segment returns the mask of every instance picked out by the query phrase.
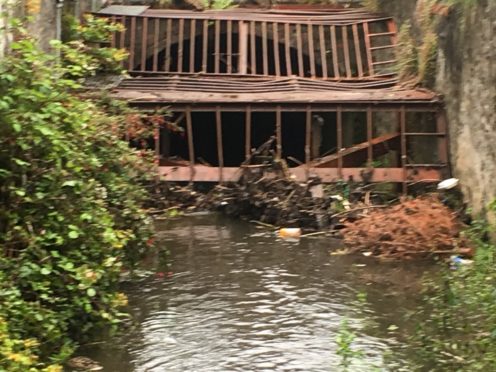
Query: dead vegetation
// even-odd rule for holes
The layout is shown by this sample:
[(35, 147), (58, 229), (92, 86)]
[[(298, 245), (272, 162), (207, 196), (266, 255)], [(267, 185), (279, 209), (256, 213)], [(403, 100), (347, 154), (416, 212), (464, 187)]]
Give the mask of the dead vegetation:
[(343, 230), (344, 242), (350, 253), (360, 252), (367, 255), (385, 258), (407, 259), (439, 254), (452, 254), (471, 255), (471, 251), (464, 239), (460, 238), (460, 232), (463, 226), (458, 219), (456, 213), (441, 203), (436, 195), (427, 195), (414, 199), (406, 199), (395, 205), (387, 208), (369, 210), (353, 222), (347, 221)]

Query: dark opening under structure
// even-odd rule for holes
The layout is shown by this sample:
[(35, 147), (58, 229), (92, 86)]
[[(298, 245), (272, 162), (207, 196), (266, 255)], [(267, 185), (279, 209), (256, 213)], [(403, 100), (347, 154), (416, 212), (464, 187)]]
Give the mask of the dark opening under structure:
[(240, 176), (239, 169), (256, 148), (274, 135), (274, 156), (286, 160), (294, 177), (300, 181), (316, 174), (326, 183), (351, 178), (357, 181), (381, 182), (386, 181), (403, 183), (405, 189), (411, 182), (435, 182), (449, 176), (446, 122), (441, 99), (431, 91), (409, 89), (399, 85), (395, 72), (396, 26), (392, 18), (358, 9), (330, 9), (307, 7), (263, 10), (251, 9), (212, 10), (208, 11), (155, 10), (145, 7), (111, 6), (98, 13), (125, 25), (127, 30), (113, 34), (112, 46), (128, 49), (130, 55), (125, 63), (131, 77), (122, 81), (113, 91), (113, 95), (145, 111), (167, 108), (172, 114), (166, 119), (174, 121), (184, 131), (174, 133), (166, 126), (160, 129), (156, 145), (160, 175), (164, 180), (217, 182), (234, 181)]

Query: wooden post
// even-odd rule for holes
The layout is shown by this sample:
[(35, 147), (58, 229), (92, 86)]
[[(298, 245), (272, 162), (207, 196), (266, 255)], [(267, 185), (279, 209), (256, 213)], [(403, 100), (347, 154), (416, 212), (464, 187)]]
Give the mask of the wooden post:
[(325, 40), (324, 27), (323, 25), (319, 25), (319, 40), (320, 44), (321, 58), (322, 74), (323, 78), (327, 78), (328, 76), (327, 66), (326, 45)]
[(363, 24), (364, 35), (365, 47), (366, 51), (369, 76), (373, 76), (374, 74), (373, 61), (369, 31), (368, 24), (369, 23), (365, 22)]
[(315, 58), (314, 40), (313, 35), (313, 27), (312, 23), (307, 25), (308, 37), (308, 50), (309, 56), (310, 70), (310, 74), (313, 79), (316, 75)]
[(165, 37), (166, 41), (165, 56), (165, 72), (170, 72), (171, 58), (170, 53), (171, 55), (171, 48), (172, 28), (172, 19), (167, 19), (166, 33)]
[(130, 71), (134, 71), (134, 62), (136, 42), (136, 17), (132, 17), (131, 20), (130, 42), (129, 51), (129, 66), (128, 70)]
[(290, 25), (287, 23), (285, 23), (284, 26), (285, 50), (286, 62), (286, 66), (287, 76), (291, 76), (292, 74), (292, 67), (290, 51), (290, 46), (291, 48), (290, 42), (291, 38), (290, 37)]
[(223, 153), (222, 130), (222, 124), (221, 111), (219, 106), (217, 106), (216, 109), (216, 124), (217, 146), (218, 153), (219, 173), (219, 182), (223, 184), (223, 172), (224, 162)]
[(356, 58), (357, 67), (358, 75), (361, 79), (363, 76), (363, 68), (361, 55), (359, 39), (358, 31), (358, 27), (355, 23), (352, 27), (354, 39), (355, 52)]
[(297, 46), (298, 66), (298, 72), (300, 77), (304, 77), (303, 52), (302, 39), (301, 24), (297, 23), (299, 24), (296, 24), (297, 40)]
[(227, 64), (227, 68), (226, 70), (228, 74), (232, 73), (232, 21), (228, 19), (227, 24), (227, 33), (226, 37), (227, 37), (226, 59)]
[(143, 27), (142, 32), (141, 59), (140, 63), (141, 67), (141, 71), (145, 71), (146, 69), (147, 50), (148, 34), (148, 17), (144, 17), (143, 19), (142, 17)]
[(373, 132), (372, 111), (371, 107), (369, 105), (367, 108), (367, 140), (368, 144), (367, 153), (367, 167), (370, 168), (372, 167), (373, 157), (373, 147), (372, 142)]
[(177, 70), (178, 72), (182, 72), (183, 68), (183, 64), (184, 44), (184, 19), (180, 17), (179, 22), (178, 45), (178, 61)]
[(276, 141), (277, 139), (276, 148), (277, 159), (282, 159), (282, 128), (281, 107), (279, 104), (276, 108)]
[(202, 72), (207, 74), (208, 70), (208, 20), (204, 20), (203, 23), (203, 30), (202, 51)]
[(190, 182), (193, 182), (194, 178), (194, 173), (195, 173), (194, 169), (195, 161), (194, 142), (193, 135), (192, 122), (191, 107), (187, 105), (186, 110), (186, 128), (187, 132), (186, 132), (188, 143), (189, 162), (190, 168)]
[(268, 75), (268, 46), (267, 23), (262, 21), (261, 25), (261, 29), (262, 47), (263, 68), (263, 73), (264, 75)]
[(440, 109), (436, 112), (436, 125), (438, 136), (438, 158), (439, 162), (448, 166), (449, 166), (448, 139), (448, 132), (447, 134), (448, 129), (446, 121), (446, 118), (444, 110)]
[(334, 78), (340, 78), (337, 47), (336, 31), (335, 26), (330, 26), (331, 43), (332, 51), (333, 68), (334, 72)]
[(338, 167), (338, 175), (341, 180), (343, 177), (342, 173), (343, 163), (342, 155), (343, 143), (342, 119), (342, 110), (341, 106), (338, 106), (337, 109), (336, 113), (337, 127), (337, 145)]
[(273, 26), (273, 45), (274, 55), (275, 73), (277, 77), (279, 77), (281, 73), (280, 72), (280, 66), (279, 45), (279, 36), (278, 23), (274, 21)]
[(247, 74), (248, 56), (248, 24), (240, 20), (238, 24), (239, 34), (239, 49), (238, 68), (238, 72), (243, 75)]
[(400, 110), (400, 124), (401, 146), (401, 163), (403, 170), (403, 177), (402, 190), (403, 194), (407, 194), (407, 167), (406, 169), (407, 161), (407, 151), (406, 134), (405, 136), (406, 130), (406, 112), (404, 104)]
[(250, 21), (250, 37), (251, 63), (250, 68), (251, 74), (257, 74), (256, 57), (256, 26), (254, 21)]
[(196, 29), (196, 20), (192, 19), (190, 22), (190, 42), (189, 63), (190, 61), (189, 68), (189, 72), (191, 73), (195, 72), (195, 49)]
[(312, 123), (312, 116), (311, 107), (309, 104), (306, 108), (306, 127), (305, 148), (305, 156), (306, 174), (306, 178), (308, 182), (310, 172), (310, 168), (311, 156), (310, 152), (311, 146), (311, 141), (312, 141), (311, 137), (312, 129), (311, 131)]
[(350, 55), (348, 39), (347, 34), (347, 26), (341, 26), (343, 42), (344, 57), (345, 59), (346, 74), (347, 78), (351, 78), (352, 76), (350, 61)]
[(251, 153), (251, 106), (247, 104), (245, 114), (245, 156), (246, 160), (250, 157)]
[(154, 21), (154, 28), (153, 49), (153, 60), (152, 69), (155, 73), (156, 72), (158, 68), (158, 56), (159, 44), (159, 40), (160, 18), (155, 18)]

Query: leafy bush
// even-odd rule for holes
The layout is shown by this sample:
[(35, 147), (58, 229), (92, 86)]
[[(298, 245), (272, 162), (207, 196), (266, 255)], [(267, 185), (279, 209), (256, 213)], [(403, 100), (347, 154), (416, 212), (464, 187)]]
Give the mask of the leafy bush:
[[(482, 238), (488, 230), (485, 226), (477, 222), (468, 232), (477, 247), (476, 254), (472, 265), (456, 265), (450, 270), (445, 270), (442, 280), (430, 282), (426, 287), (424, 302), (415, 315), (420, 319), (417, 332), (413, 340), (421, 360), (420, 367), (438, 371), (493, 371), (496, 361), (496, 247)], [(495, 209), (494, 202), (491, 209)]]
[(12, 53), (0, 63), (0, 211), (0, 370), (17, 371), (60, 370), (58, 364), (70, 355), (78, 342), (91, 336), (93, 331), (109, 325), (115, 327), (125, 315), (118, 310), (126, 303), (126, 297), (116, 290), (120, 271), (132, 266), (151, 242), (151, 222), (142, 208), (147, 194), (140, 185), (152, 164), (145, 153), (130, 149), (124, 139), (125, 119), (118, 109), (108, 114), (105, 105), (79, 96), (81, 86), (70, 77), (83, 77), (99, 70), (100, 59), (86, 56), (87, 46), (80, 48), (83, 42), (54, 45), (62, 51), (62, 59), (39, 52), (33, 40), (21, 29), (17, 29), (16, 42), (11, 45)]

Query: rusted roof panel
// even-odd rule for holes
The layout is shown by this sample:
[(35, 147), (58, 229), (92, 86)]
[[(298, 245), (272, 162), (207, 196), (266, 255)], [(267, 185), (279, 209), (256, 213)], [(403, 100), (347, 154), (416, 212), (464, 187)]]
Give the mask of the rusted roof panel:
[(372, 81), (364, 83), (341, 83), (294, 77), (288, 78), (244, 77), (234, 77), (226, 78), (207, 76), (180, 76), (176, 75), (167, 77), (137, 77), (125, 80), (112, 92), (116, 98), (125, 99), (134, 103), (144, 102), (169, 103), (257, 103), (346, 103), (397, 102), (417, 102), (434, 103), (440, 100), (434, 92), (422, 90), (405, 89), (397, 85), (395, 79)]

